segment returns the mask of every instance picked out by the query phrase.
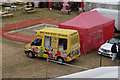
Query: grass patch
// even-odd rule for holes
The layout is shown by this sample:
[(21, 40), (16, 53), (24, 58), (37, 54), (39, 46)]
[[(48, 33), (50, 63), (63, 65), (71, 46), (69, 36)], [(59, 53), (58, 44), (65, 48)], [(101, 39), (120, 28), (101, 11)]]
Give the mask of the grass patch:
[[(17, 9), (17, 11), (13, 11), (13, 17), (8, 17), (10, 18), (6, 17), (7, 18), (2, 18), (2, 21), (3, 25), (1, 26), (4, 26), (4, 24), (12, 24), (12, 23), (24, 21), (30, 19), (37, 19), (41, 17), (41, 18), (52, 19), (58, 19), (64, 21), (70, 20), (71, 19), (77, 16), (77, 12), (75, 11), (73, 11), (71, 15), (63, 15), (61, 11), (59, 10), (54, 10), (54, 8), (51, 12), (48, 8), (36, 8), (36, 12), (32, 13), (28, 13), (24, 14), (22, 10), (22, 7), (24, 6), (18, 6)], [(4, 7), (3, 10), (4, 12)]]

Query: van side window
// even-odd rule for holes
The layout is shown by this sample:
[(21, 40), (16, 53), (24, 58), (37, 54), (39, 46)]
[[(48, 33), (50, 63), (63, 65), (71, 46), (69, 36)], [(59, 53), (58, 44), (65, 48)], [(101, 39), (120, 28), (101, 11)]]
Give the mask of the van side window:
[(67, 48), (67, 39), (65, 39), (59, 38), (59, 43), (58, 47), (59, 45), (59, 50), (66, 50)]
[(34, 40), (31, 45), (40, 46), (41, 46), (42, 42), (42, 39), (38, 38)]
[(47, 47), (45, 48), (50, 47), (54, 49), (65, 50), (67, 49), (67, 39), (60, 38), (54, 37), (45, 36), (44, 43), (44, 47)]
[(47, 36), (45, 36), (44, 41), (44, 47), (52, 46), (51, 45), (51, 37)]

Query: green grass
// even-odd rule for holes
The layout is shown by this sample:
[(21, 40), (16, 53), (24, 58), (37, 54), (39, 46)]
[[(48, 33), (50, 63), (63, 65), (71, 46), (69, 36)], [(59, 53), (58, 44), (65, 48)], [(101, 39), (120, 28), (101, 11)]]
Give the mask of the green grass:
[[(58, 19), (64, 21), (70, 20), (71, 19), (77, 16), (77, 12), (74, 11), (74, 13), (73, 11), (71, 15), (64, 14), (64, 16), (60, 10), (53, 10), (51, 11), (47, 8), (36, 8), (36, 12), (32, 13), (23, 13), (22, 8), (24, 6), (19, 6), (17, 9), (17, 11), (13, 11), (13, 17), (6, 17), (2, 18), (2, 24), (3, 22), (2, 26), (4, 26), (4, 24), (11, 24), (12, 23), (24, 21), (30, 19), (37, 19), (41, 17), (43, 18), (50, 19)], [(3, 10), (4, 12), (4, 7)]]

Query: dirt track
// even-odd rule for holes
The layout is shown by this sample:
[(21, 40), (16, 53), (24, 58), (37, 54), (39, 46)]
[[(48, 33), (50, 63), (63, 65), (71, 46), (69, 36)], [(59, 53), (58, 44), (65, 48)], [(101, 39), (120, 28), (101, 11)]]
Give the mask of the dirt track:
[[(2, 44), (3, 42), (2, 49), (2, 63), (3, 61), (2, 68), (3, 72), (2, 73), (3, 78), (45, 78), (46, 76), (46, 59), (38, 58), (31, 59), (27, 57), (24, 53), (24, 47), (26, 44), (19, 42), (13, 41), (3, 38), (2, 41), (3, 41)], [(75, 68), (68, 66), (62, 65), (56, 64), (58, 63), (49, 62), (48, 65), (48, 77), (50, 78), (59, 76), (72, 73), (79, 72), (83, 70), (84, 69)], [(75, 61), (71, 62), (71, 64), (84, 67), (89, 68), (94, 68), (99, 66), (99, 61), (100, 57), (97, 53), (97, 51), (94, 52), (82, 55), (80, 56), (82, 57), (77, 58)], [(103, 57), (103, 62), (102, 66), (111, 65), (111, 59), (106, 57)]]

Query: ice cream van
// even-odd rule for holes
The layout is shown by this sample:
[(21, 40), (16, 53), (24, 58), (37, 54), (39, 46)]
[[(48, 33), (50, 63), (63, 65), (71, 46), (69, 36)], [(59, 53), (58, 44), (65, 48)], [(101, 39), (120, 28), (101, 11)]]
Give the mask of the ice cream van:
[(79, 35), (77, 31), (75, 30), (64, 29), (56, 28), (46, 28), (42, 29), (36, 32), (36, 37), (32, 42), (25, 46), (25, 54), (29, 57), (31, 58), (36, 57), (40, 57), (47, 58), (51, 59), (56, 60), (60, 63), (65, 62), (63, 61), (67, 62), (71, 61), (75, 59), (79, 56), (80, 56), (80, 48)]

